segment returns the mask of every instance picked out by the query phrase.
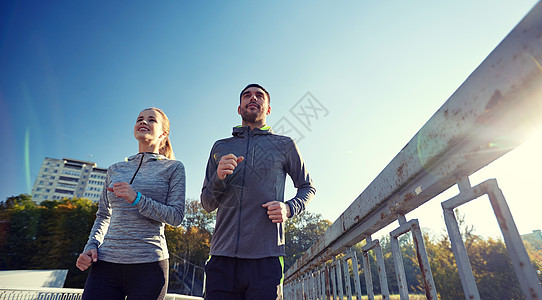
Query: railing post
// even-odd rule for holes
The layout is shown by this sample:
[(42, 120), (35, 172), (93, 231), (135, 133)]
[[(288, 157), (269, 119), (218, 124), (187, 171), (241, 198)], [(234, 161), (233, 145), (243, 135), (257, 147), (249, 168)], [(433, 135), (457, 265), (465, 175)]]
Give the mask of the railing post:
[(320, 279), (321, 273), (319, 269), (316, 269), (314, 272), (315, 276), (314, 274), (313, 280), (314, 278), (315, 295), (315, 299), (320, 299), (321, 289), (321, 281)]
[(358, 264), (357, 255), (355, 251), (350, 247), (348, 247), (346, 251), (347, 253), (344, 258), (345, 258), (346, 264), (348, 267), (348, 263), (347, 260), (350, 259), (352, 263), (352, 266), (354, 278), (354, 285), (356, 292), (357, 299), (361, 299), (361, 287), (359, 275), (359, 268)]
[(489, 198), (504, 238), (505, 243), (523, 293), (529, 299), (538, 299), (542, 298), (542, 287), (524, 246), (504, 196), (495, 179), (486, 181), (491, 187), (488, 193)]
[(325, 286), (327, 287), (325, 291), (325, 298), (326, 300), (332, 295), (331, 292), (332, 285), (331, 284), (331, 273), (330, 264), (326, 264), (325, 267), (325, 282), (326, 282)]
[(363, 263), (364, 271), (364, 275), (366, 284), (368, 300), (374, 300), (374, 291), (372, 277), (370, 263), (368, 250), (366, 250), (367, 245), (371, 245), (372, 244), (372, 240), (370, 236), (366, 239), (366, 244), (362, 249)]
[(474, 187), (470, 187), (469, 179), (465, 178), (459, 182), (460, 194), (442, 203), (446, 224), (451, 240), (452, 246), (458, 267), (463, 289), (466, 297), (473, 297), (473, 299), (480, 299), (466, 250), (460, 234), (459, 227), (453, 209), (487, 193), (500, 228), (513, 266), (516, 274), (523, 294), (529, 299), (540, 299), (542, 296), (542, 289), (539, 282), (538, 277), (531, 263), (520, 236), (508, 206), (506, 200), (495, 179), (485, 181)]
[(406, 278), (402, 256), (398, 239), (398, 236), (403, 233), (400, 231), (406, 222), (404, 215), (399, 215), (398, 219), (400, 227), (390, 233), (390, 239), (392, 254), (394, 261), (395, 268), (397, 279), (399, 292), (401, 300), (408, 300), (409, 298), (408, 289), (407, 285)]
[(419, 224), (417, 220), (412, 220), (411, 228), (418, 259), (418, 261), (424, 283), (425, 290), (427, 299), (433, 299), (438, 300), (438, 298), (428, 258), (424, 242), (423, 236), (420, 229)]
[(310, 283), (309, 279), (310, 279), (308, 272), (307, 274), (305, 274), (303, 281), (303, 300), (309, 300), (310, 298)]
[(196, 269), (196, 265), (193, 265), (193, 271), (192, 280), (191, 284), (190, 295), (194, 295), (194, 287), (195, 277)]
[(330, 274), (332, 285), (332, 294), (333, 300), (336, 300), (337, 298), (337, 294), (338, 286), (337, 288), (338, 280), (335, 278), (337, 277), (336, 270), (336, 258), (334, 258), (332, 263), (330, 265)]
[(467, 177), (463, 177), (458, 183), (460, 193), (455, 197), (441, 203), (443, 209), (445, 222), (450, 239), (450, 241), (455, 258), (464, 294), (466, 299), (480, 300), (480, 297), (467, 253), (464, 243), (462, 239), (458, 223), (455, 214), (453, 210), (459, 205), (461, 205), (473, 199), (469, 199), (469, 195), (472, 191), (470, 183)]
[(326, 299), (326, 294), (327, 270), (325, 264), (324, 264), (320, 271), (321, 276), (320, 277), (320, 285), (321, 287), (320, 294), (321, 299)]
[(343, 286), (342, 267), (341, 264), (341, 259), (337, 259), (336, 262), (337, 264), (335, 269), (338, 283), (339, 297), (339, 299), (343, 300), (344, 299)]
[(385, 263), (381, 247), (378, 240), (375, 241), (376, 244), (375, 249), (377, 261), (379, 272), (380, 285), (381, 285), (382, 300), (388, 300), (390, 299), (389, 292), (387, 276), (385, 267)]
[(347, 296), (347, 298), (348, 300), (352, 300), (352, 294), (350, 277), (349, 270), (349, 265), (347, 260), (344, 255), (342, 258), (343, 264), (344, 283)]
[(392, 238), (391, 241), (392, 250), (397, 273), (401, 300), (408, 299), (408, 291), (405, 272), (399, 245), (398, 238), (401, 235), (411, 231), (416, 249), (419, 265), (424, 283), (425, 291), (427, 299), (438, 299), (426, 251), (423, 240), (423, 236), (420, 229), (418, 221), (415, 218), (407, 223), (404, 215), (399, 215), (398, 218), (400, 225), (397, 229), (393, 230), (390, 234)]
[(368, 253), (370, 250), (374, 250), (376, 259), (382, 298), (382, 300), (389, 300), (389, 293), (388, 282), (386, 273), (384, 260), (381, 247), (378, 239), (373, 241), (370, 236), (366, 240), (366, 245), (362, 247), (362, 251), (364, 258), (364, 263), (365, 273), (370, 273), (369, 278), (365, 277), (368, 294), (368, 299), (374, 299), (374, 290), (373, 286), (371, 270)]

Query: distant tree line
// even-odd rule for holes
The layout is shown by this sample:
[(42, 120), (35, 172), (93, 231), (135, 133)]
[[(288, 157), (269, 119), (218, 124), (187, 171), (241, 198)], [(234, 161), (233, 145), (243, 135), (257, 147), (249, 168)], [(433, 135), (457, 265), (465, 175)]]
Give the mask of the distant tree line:
[[(98, 205), (87, 199), (80, 198), (56, 200), (46, 200), (37, 205), (29, 195), (21, 194), (0, 202), (0, 270), (43, 269), (68, 269), (65, 287), (80, 288), (84, 286), (88, 271), (82, 272), (75, 267), (75, 261), (86, 243)], [(518, 283), (504, 244), (501, 240), (484, 239), (474, 234), (472, 227), (463, 226), (463, 236), (481, 297), (485, 299), (523, 299)], [(198, 199), (187, 199), (185, 217), (181, 227), (166, 226), (165, 232), (168, 246), (171, 256), (181, 258), (196, 265), (203, 266), (208, 258), (211, 238), (216, 214), (206, 212), (201, 206)], [(442, 299), (464, 299), (461, 285), (455, 261), (447, 234), (436, 237), (424, 236), (425, 243), (437, 291)], [(320, 215), (307, 211), (288, 220), (285, 225), (286, 244), (285, 271), (327, 230), (331, 223)], [(423, 283), (414, 246), (409, 235), (404, 235), (399, 239), (410, 294), (424, 294)], [(390, 292), (398, 293), (397, 284), (389, 237), (384, 237), (379, 240), (382, 247)], [(532, 239), (523, 241), (538, 275), (542, 269), (542, 241)], [(375, 294), (380, 291), (374, 251), (369, 251), (369, 257)], [(360, 273), (362, 293), (367, 294), (363, 271), (360, 266)], [(353, 247), (356, 252), (361, 267), (361, 243)]]

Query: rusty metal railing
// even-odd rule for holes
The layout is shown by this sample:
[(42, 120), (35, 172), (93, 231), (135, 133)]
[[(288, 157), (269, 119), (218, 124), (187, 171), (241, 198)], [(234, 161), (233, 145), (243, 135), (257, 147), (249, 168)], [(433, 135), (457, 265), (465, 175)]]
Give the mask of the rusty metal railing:
[[(307, 252), (286, 272), (284, 287), (285, 299), (341, 299), (345, 296), (351, 300), (354, 293), (360, 299), (359, 267), (357, 258), (349, 248), (364, 240), (366, 244), (363, 248), (363, 267), (365, 276), (370, 276), (368, 261), (365, 256), (368, 251), (375, 251), (378, 267), (382, 299), (390, 299), (380, 244), (370, 236), (397, 220), (400, 226), (391, 232), (392, 251), (401, 300), (409, 298), (400, 249), (396, 239), (402, 234), (411, 230), (427, 298), (438, 299), (422, 236), (417, 220), (406, 220), (405, 215), (454, 185), (458, 186), (460, 194), (442, 203), (445, 220), (466, 299), (480, 299), (465, 247), (461, 238), (453, 209), (483, 195), (488, 195), (499, 225), (523, 294), (528, 299), (542, 299), (542, 290), (538, 278), (531, 264), (503, 195), (493, 178), (474, 187), (470, 187), (469, 176), (526, 141), (530, 129), (542, 125), (542, 3), (539, 2), (466, 80), (361, 194), (354, 201)], [(375, 299), (370, 277), (366, 279), (369, 299)], [(354, 282), (352, 291), (350, 269), (353, 270)]]

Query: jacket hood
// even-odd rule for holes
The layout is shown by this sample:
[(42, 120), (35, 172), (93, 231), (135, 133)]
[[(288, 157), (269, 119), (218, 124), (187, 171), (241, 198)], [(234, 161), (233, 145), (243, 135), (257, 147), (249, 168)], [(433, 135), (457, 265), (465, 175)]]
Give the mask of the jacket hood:
[(160, 154), (153, 153), (147, 152), (140, 152), (142, 153), (138, 153), (127, 158), (126, 161), (131, 161), (137, 158), (141, 159), (141, 155), (144, 155), (144, 161), (153, 160), (161, 160), (168, 159), (168, 158)]

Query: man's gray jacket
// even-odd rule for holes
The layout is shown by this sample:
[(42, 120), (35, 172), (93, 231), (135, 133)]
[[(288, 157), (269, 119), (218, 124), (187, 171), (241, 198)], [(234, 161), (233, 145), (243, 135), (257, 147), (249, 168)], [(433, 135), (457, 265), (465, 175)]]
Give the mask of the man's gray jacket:
[[(210, 254), (215, 255), (251, 259), (269, 257), (284, 256), (284, 223), (272, 223), (267, 214), (267, 209), (261, 205), (273, 200), (284, 202), (284, 192), (286, 173), (290, 176), (297, 191), (296, 196), (286, 202), (290, 207), (293, 216), (302, 212), (315, 193), (315, 189), (295, 142), (289, 137), (274, 134), (268, 126), (252, 130), (248, 127), (233, 127), (233, 137), (216, 141), (212, 148), (208, 162), (201, 197), (201, 203), (205, 210), (210, 212), (218, 208), (215, 228), (211, 244)], [(217, 176), (217, 167), (221, 157), (231, 153), (238, 157), (243, 156), (244, 160), (238, 164), (233, 173), (221, 181)]]

